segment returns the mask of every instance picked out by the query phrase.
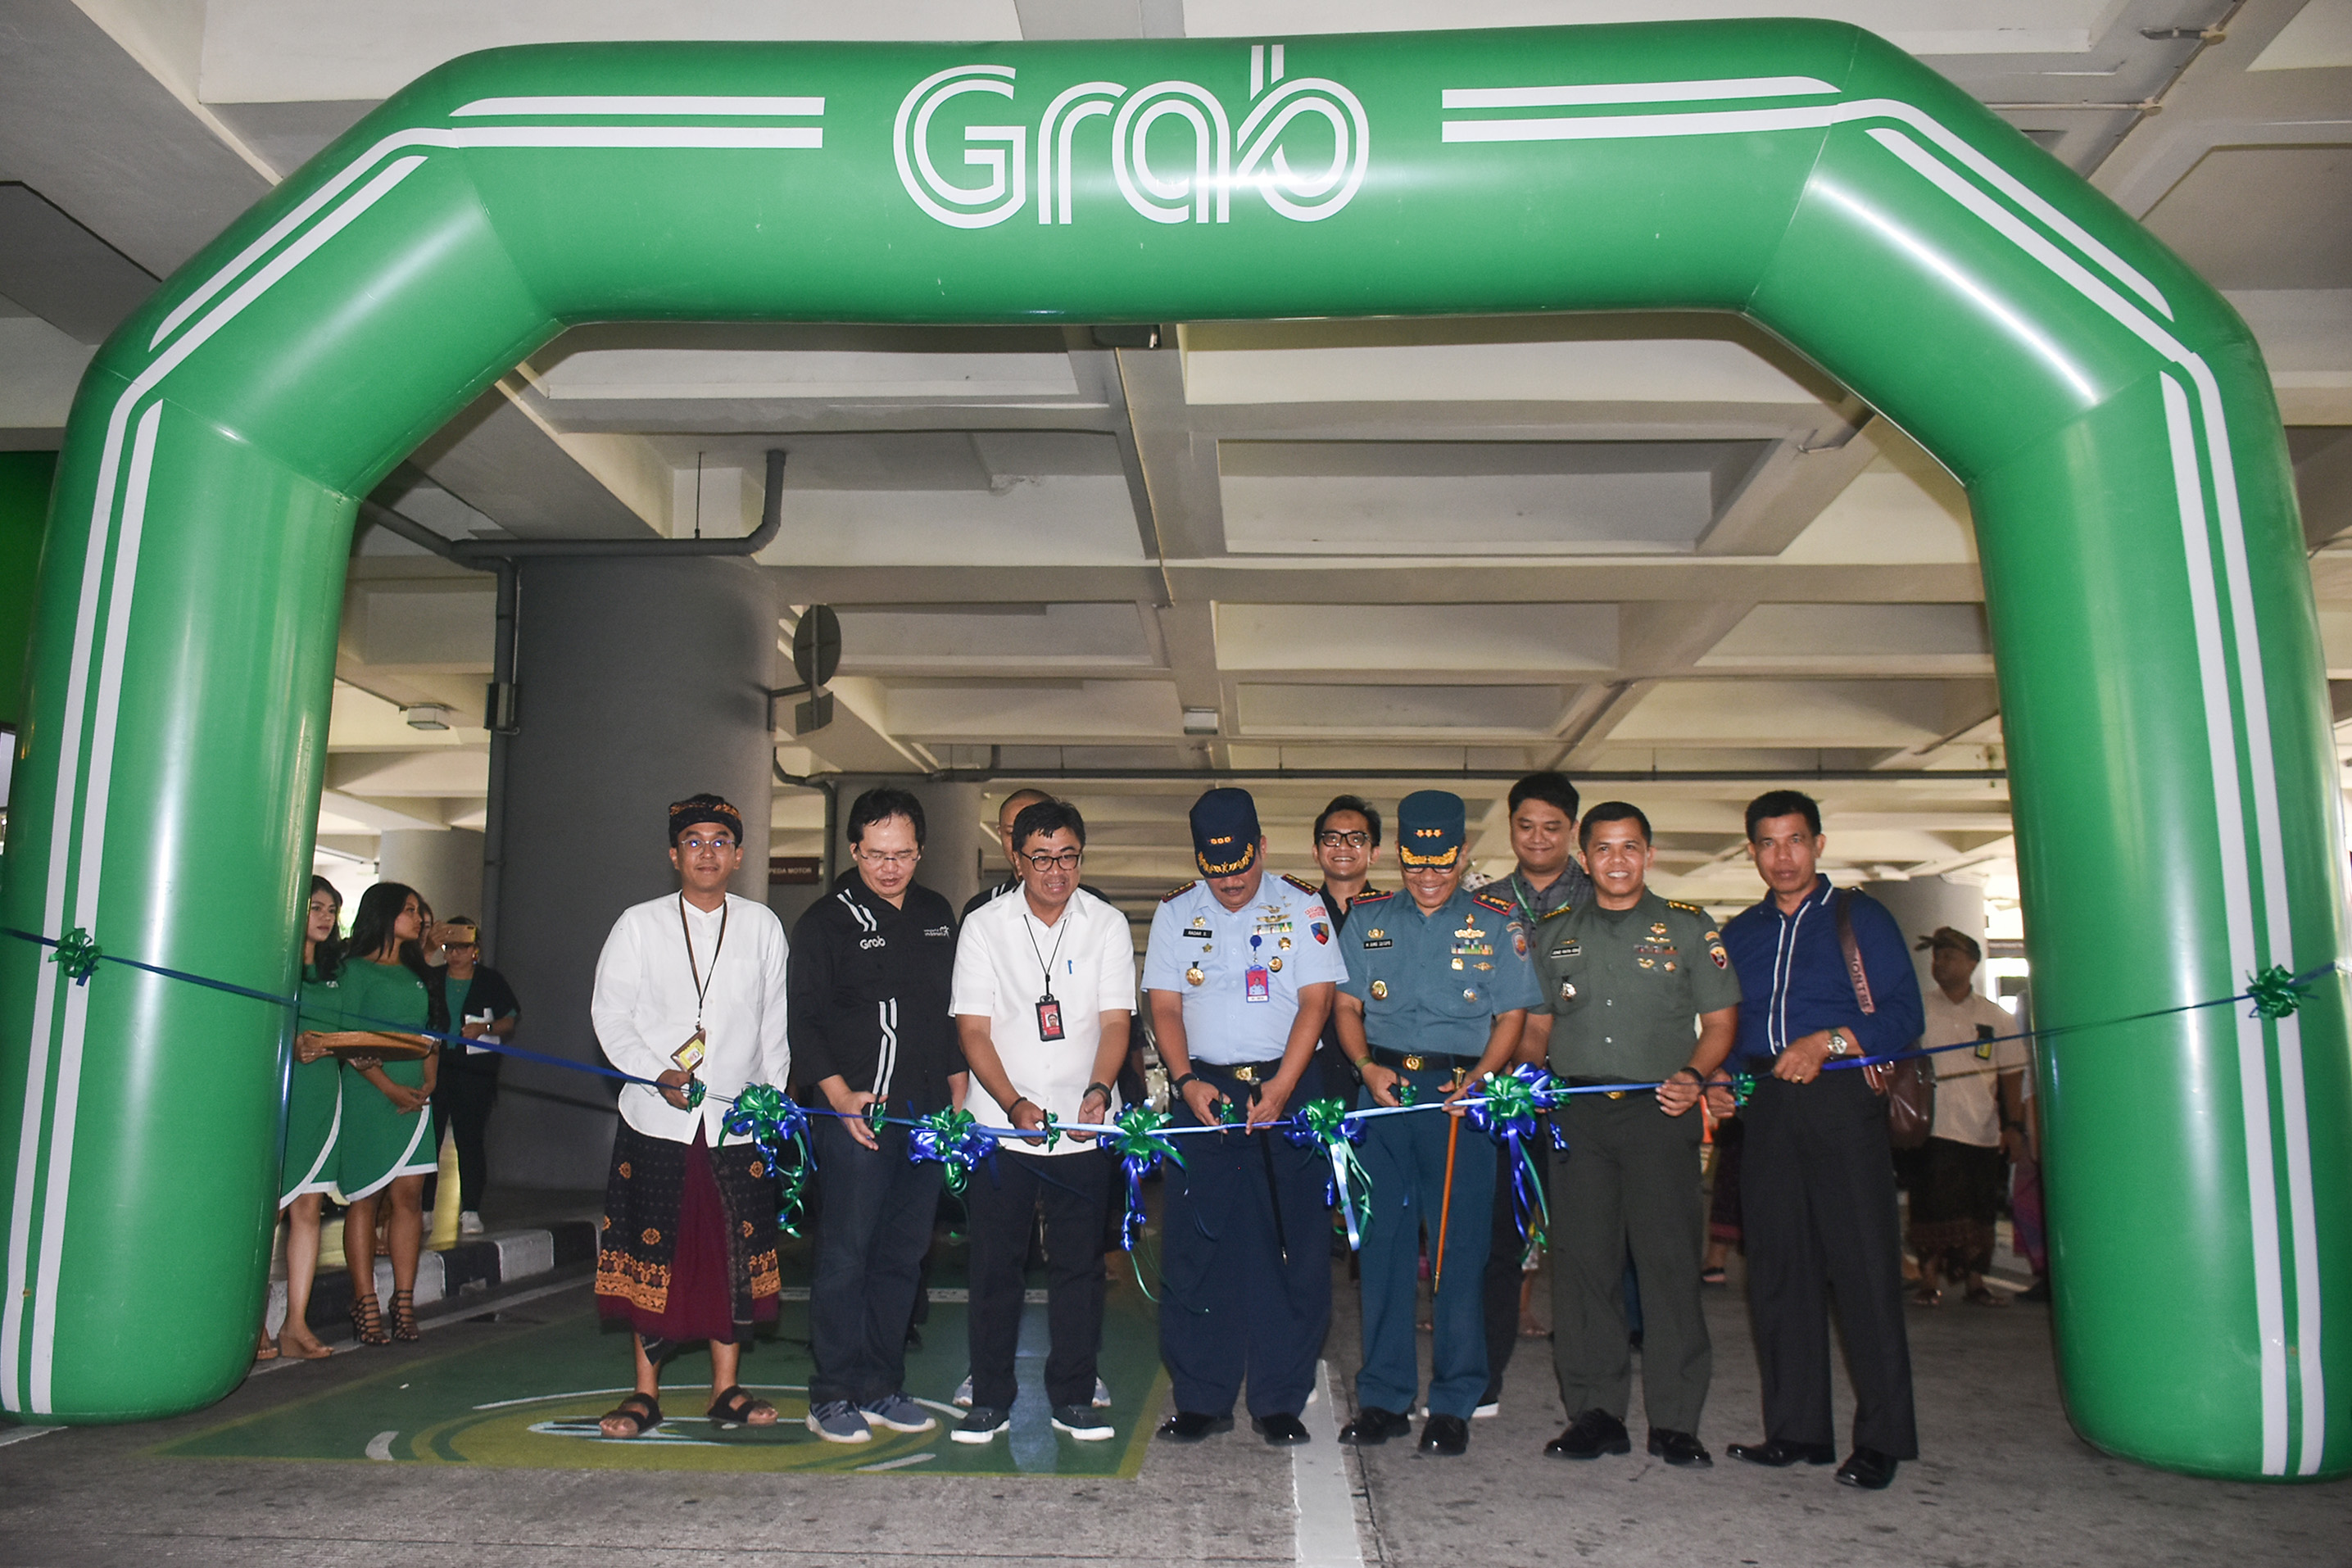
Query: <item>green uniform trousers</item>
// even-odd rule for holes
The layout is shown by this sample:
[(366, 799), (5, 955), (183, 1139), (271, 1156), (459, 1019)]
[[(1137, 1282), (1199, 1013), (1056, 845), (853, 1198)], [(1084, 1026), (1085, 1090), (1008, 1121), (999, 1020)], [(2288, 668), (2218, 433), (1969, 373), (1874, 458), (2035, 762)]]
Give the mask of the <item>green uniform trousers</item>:
[(1653, 1094), (1643, 1090), (1613, 1100), (1600, 1094), (1577, 1094), (1559, 1114), (1570, 1151), (1550, 1159), (1550, 1201), (1554, 1368), (1569, 1417), (1596, 1407), (1622, 1421), (1629, 1413), (1632, 1372), (1622, 1276), (1630, 1246), (1642, 1302), (1643, 1394), (1649, 1429), (1696, 1433), (1711, 1378), (1713, 1351), (1701, 1307), (1700, 1270), (1705, 1230), (1698, 1154), (1703, 1122), (1697, 1108), (1678, 1118), (1664, 1115)]

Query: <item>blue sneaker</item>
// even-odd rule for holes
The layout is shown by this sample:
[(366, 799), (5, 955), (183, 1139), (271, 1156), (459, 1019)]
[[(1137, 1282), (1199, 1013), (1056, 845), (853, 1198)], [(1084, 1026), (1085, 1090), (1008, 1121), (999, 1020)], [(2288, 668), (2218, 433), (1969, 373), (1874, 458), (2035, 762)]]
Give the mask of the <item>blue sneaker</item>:
[(880, 1399), (864, 1403), (857, 1407), (868, 1423), (903, 1433), (921, 1433), (934, 1430), (937, 1420), (903, 1392), (896, 1392)]
[(829, 1443), (854, 1444), (869, 1442), (872, 1435), (866, 1418), (854, 1404), (845, 1400), (835, 1400), (811, 1406), (806, 1417), (806, 1429)]

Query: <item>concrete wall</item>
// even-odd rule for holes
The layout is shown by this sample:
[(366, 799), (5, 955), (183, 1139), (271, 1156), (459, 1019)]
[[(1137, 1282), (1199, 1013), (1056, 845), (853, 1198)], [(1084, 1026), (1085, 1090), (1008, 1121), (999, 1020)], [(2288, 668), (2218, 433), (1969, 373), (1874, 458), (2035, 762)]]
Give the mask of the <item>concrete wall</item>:
[[(669, 802), (700, 791), (718, 791), (744, 812), (747, 852), (733, 891), (764, 903), (772, 781), (764, 689), (775, 685), (777, 609), (772, 584), (758, 568), (737, 559), (530, 562), (522, 567), (518, 671), (520, 731), (507, 753), (506, 855), (494, 962), (514, 984), (525, 1016), (518, 1043), (541, 1052), (603, 1064), (588, 1016), (595, 962), (614, 920), (628, 905), (675, 891), (677, 880), (667, 857), (666, 810)], [(509, 1060), (489, 1132), (491, 1179), (496, 1186), (601, 1188), (606, 1176), (615, 1089), (610, 1079)]]
[(404, 883), (418, 890), (442, 921), (460, 913), (481, 919), (484, 835), (472, 829), (387, 829), (381, 837), (378, 877), (383, 880)]
[[(1986, 939), (1985, 900), (1980, 886), (1940, 878), (1922, 878), (1910, 880), (1865, 883), (1864, 889), (1890, 910), (1911, 943), (1947, 924), (1977, 941), (1981, 948)], [(1929, 973), (1930, 954), (1915, 947), (1912, 954), (1923, 996), (1932, 990), (1935, 984)], [(1990, 995), (1985, 971), (1980, 965), (1976, 975), (1976, 989)]]

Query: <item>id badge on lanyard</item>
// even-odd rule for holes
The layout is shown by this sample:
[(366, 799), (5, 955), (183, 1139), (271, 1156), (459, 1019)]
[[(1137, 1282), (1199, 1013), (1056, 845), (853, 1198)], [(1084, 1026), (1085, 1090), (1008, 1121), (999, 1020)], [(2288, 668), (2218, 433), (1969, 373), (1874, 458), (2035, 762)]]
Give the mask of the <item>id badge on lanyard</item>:
[(1270, 972), (1265, 964), (1253, 964), (1245, 971), (1245, 1003), (1270, 1003)]
[(1060, 1042), (1065, 1037), (1060, 1000), (1047, 994), (1035, 1004), (1038, 1032), (1042, 1042)]

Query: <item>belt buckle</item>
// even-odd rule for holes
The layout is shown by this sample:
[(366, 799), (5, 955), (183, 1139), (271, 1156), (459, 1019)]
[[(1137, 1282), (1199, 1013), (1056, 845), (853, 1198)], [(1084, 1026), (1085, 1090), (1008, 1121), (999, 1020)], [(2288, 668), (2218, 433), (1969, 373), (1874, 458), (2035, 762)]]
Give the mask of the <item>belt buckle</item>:
[(1229, 1076), (1240, 1082), (1255, 1085), (1261, 1082), (1261, 1069), (1256, 1064), (1243, 1064), (1226, 1069)]
[(1628, 1091), (1621, 1089), (1604, 1090), (1605, 1098), (1612, 1101), (1623, 1099)]
[(1426, 1058), (1417, 1054), (1405, 1054), (1401, 1060), (1404, 1069), (1416, 1071), (1423, 1070), (1432, 1065)]

